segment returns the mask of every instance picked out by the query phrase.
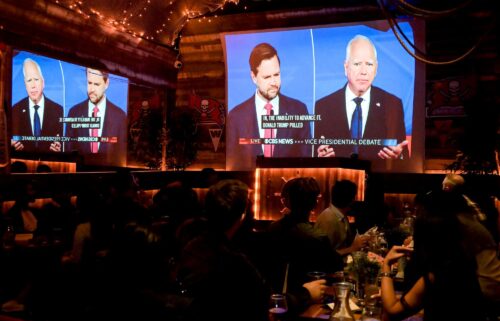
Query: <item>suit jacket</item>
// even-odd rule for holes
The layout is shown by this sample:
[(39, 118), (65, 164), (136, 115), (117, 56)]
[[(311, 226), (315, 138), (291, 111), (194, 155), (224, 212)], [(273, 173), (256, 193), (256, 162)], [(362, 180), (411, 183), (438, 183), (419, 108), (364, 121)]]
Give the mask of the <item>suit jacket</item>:
[[(41, 131), (41, 136), (63, 136), (63, 125), (60, 121), (60, 118), (63, 117), (63, 107), (49, 99), (45, 96), (43, 120)], [(26, 97), (14, 105), (12, 111), (12, 135), (29, 136), (33, 136), (28, 97)], [(40, 141), (36, 142), (32, 141), (22, 141), (24, 147), (23, 151), (30, 152), (50, 152), (50, 145), (53, 141)]]
[[(77, 151), (85, 157), (91, 163), (96, 163), (112, 165), (124, 165), (126, 161), (127, 117), (125, 112), (107, 99), (106, 105), (106, 109), (101, 137), (117, 137), (117, 143), (100, 143), (98, 153), (94, 154), (91, 153), (91, 142), (77, 142), (73, 141), (66, 144), (65, 152)], [(88, 99), (74, 106), (69, 110), (68, 117), (89, 117), (88, 112)], [(90, 137), (89, 128), (71, 128), (71, 123), (66, 124), (66, 136), (74, 138), (81, 137)]]
[[(256, 144), (239, 144), (239, 138), (260, 138), (255, 105), (255, 96), (252, 96), (229, 112), (227, 125), (226, 146), (226, 152), (227, 168), (231, 170), (254, 170), (256, 157), (263, 154), (262, 145)], [(304, 144), (295, 144), (291, 145), (277, 144), (274, 148), (273, 157), (311, 157), (311, 146)], [(292, 98), (280, 94), (279, 99), (280, 103), (279, 108), (280, 115), (308, 115), (307, 108), (304, 103)], [(298, 140), (311, 139), (310, 124), (304, 121), (304, 128), (281, 128), (277, 129), (277, 138), (292, 138)]]
[[(372, 86), (370, 94), (370, 105), (367, 120), (362, 139), (396, 139), (399, 144), (406, 139), (406, 133), (404, 119), (403, 109), (401, 100), (395, 96), (377, 87)], [(327, 139), (350, 139), (351, 137), (345, 105), (345, 87), (317, 101), (315, 107), (315, 115), (321, 115), (321, 121), (315, 121), (315, 138), (321, 138), (322, 135)], [(359, 145), (358, 155), (360, 159), (379, 160), (378, 153), (383, 147), (379, 145)], [(353, 145), (331, 145), (335, 151), (336, 157), (350, 157), (353, 151)], [(403, 154), (403, 159), (408, 159), (408, 150), (404, 147)]]

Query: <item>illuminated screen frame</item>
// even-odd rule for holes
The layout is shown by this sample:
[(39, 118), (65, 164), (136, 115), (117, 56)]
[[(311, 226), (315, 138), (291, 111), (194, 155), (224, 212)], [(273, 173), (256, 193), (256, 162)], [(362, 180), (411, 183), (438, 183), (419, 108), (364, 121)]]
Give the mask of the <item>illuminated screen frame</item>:
[[(423, 172), (424, 142), (424, 109), (425, 75), (425, 67), (404, 50), (385, 20), (289, 29), (275, 29), (221, 34), (226, 64), (226, 99), (229, 112), (236, 106), (254, 95), (256, 88), (250, 76), (249, 55), (254, 46), (263, 42), (270, 43), (277, 51), (280, 58), (281, 80), (281, 93), (305, 103), (309, 114), (314, 114), (314, 106), (316, 101), (343, 87), (347, 82), (343, 65), (348, 41), (358, 34), (364, 35), (371, 39), (377, 49), (378, 69), (373, 85), (385, 90), (401, 99), (403, 104), (405, 126), (411, 157), (409, 162), (395, 162), (386, 168), (371, 168), (375, 171)], [(424, 23), (418, 20), (399, 21), (400, 28), (412, 43), (424, 44)], [(311, 133), (314, 138), (314, 125), (311, 123)]]
[[(26, 87), (24, 82), (23, 65), (25, 59), (29, 58), (37, 62), (42, 72), (44, 80), (44, 86), (43, 95), (63, 107), (63, 117), (68, 117), (69, 110), (74, 106), (80, 103), (88, 100), (86, 67), (26, 51), (13, 49), (12, 62), (12, 86), (11, 107), (27, 97)], [(115, 105), (127, 115), (128, 113), (128, 104), (129, 82), (128, 78), (109, 73), (109, 86), (105, 92), (107, 100)], [(89, 164), (102, 165), (117, 165), (124, 166), (126, 162), (126, 147), (124, 152), (125, 158), (118, 163), (111, 161), (105, 157), (87, 154), (85, 157)], [(58, 153), (50, 153), (52, 159)], [(66, 135), (66, 126), (63, 125), (64, 135)], [(122, 126), (127, 127), (127, 119)], [(127, 137), (125, 136), (125, 147), (127, 144)]]

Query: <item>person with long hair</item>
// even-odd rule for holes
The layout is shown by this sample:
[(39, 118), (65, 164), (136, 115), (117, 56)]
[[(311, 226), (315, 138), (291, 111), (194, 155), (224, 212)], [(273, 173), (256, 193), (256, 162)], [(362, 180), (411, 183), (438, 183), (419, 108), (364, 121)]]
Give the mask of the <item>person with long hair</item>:
[[(474, 256), (470, 255), (464, 247), (464, 240), (460, 222), (457, 215), (461, 208), (459, 199), (453, 194), (440, 192), (429, 193), (423, 201), (423, 205), (415, 223), (414, 238), (414, 249), (402, 246), (394, 246), (385, 257), (382, 269), (381, 293), (384, 310), (392, 319), (402, 319), (424, 309), (424, 321), (442, 320), (485, 320), (484, 301), (476, 274), (476, 262)], [(391, 272), (391, 267), (400, 258), (413, 252), (412, 257), (421, 276), (417, 280), (409, 290), (398, 298), (395, 292)]]

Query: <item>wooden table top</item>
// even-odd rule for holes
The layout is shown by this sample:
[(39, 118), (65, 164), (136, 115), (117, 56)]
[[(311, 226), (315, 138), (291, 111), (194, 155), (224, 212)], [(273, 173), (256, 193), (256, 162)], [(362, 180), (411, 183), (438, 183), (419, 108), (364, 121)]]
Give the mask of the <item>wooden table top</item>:
[[(312, 319), (321, 320), (328, 320), (330, 317), (332, 310), (322, 304), (318, 303), (319, 304), (314, 304), (309, 306), (299, 317), (299, 320), (314, 320)], [(355, 318), (355, 320), (359, 320), (361, 317), (361, 312), (357, 313), (353, 313)]]

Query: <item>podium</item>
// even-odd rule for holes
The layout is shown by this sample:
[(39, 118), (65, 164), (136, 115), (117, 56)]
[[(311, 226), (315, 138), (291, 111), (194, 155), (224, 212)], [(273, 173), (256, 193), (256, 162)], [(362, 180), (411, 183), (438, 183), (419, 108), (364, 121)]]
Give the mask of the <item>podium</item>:
[(350, 180), (357, 184), (358, 188), (358, 192), (356, 196), (356, 201), (363, 201), (365, 193), (365, 179), (370, 170), (371, 163), (369, 161), (347, 158), (266, 158), (260, 155), (256, 161), (254, 192), (254, 209), (255, 219), (272, 221), (280, 219), (283, 215), (284, 206), (281, 201), (281, 190), (284, 184), (290, 179), (296, 177), (313, 177), (318, 181), (321, 191), (317, 205), (311, 214), (311, 221), (315, 221), (316, 216), (324, 209), (330, 205), (331, 189), (335, 182), (341, 180)]

